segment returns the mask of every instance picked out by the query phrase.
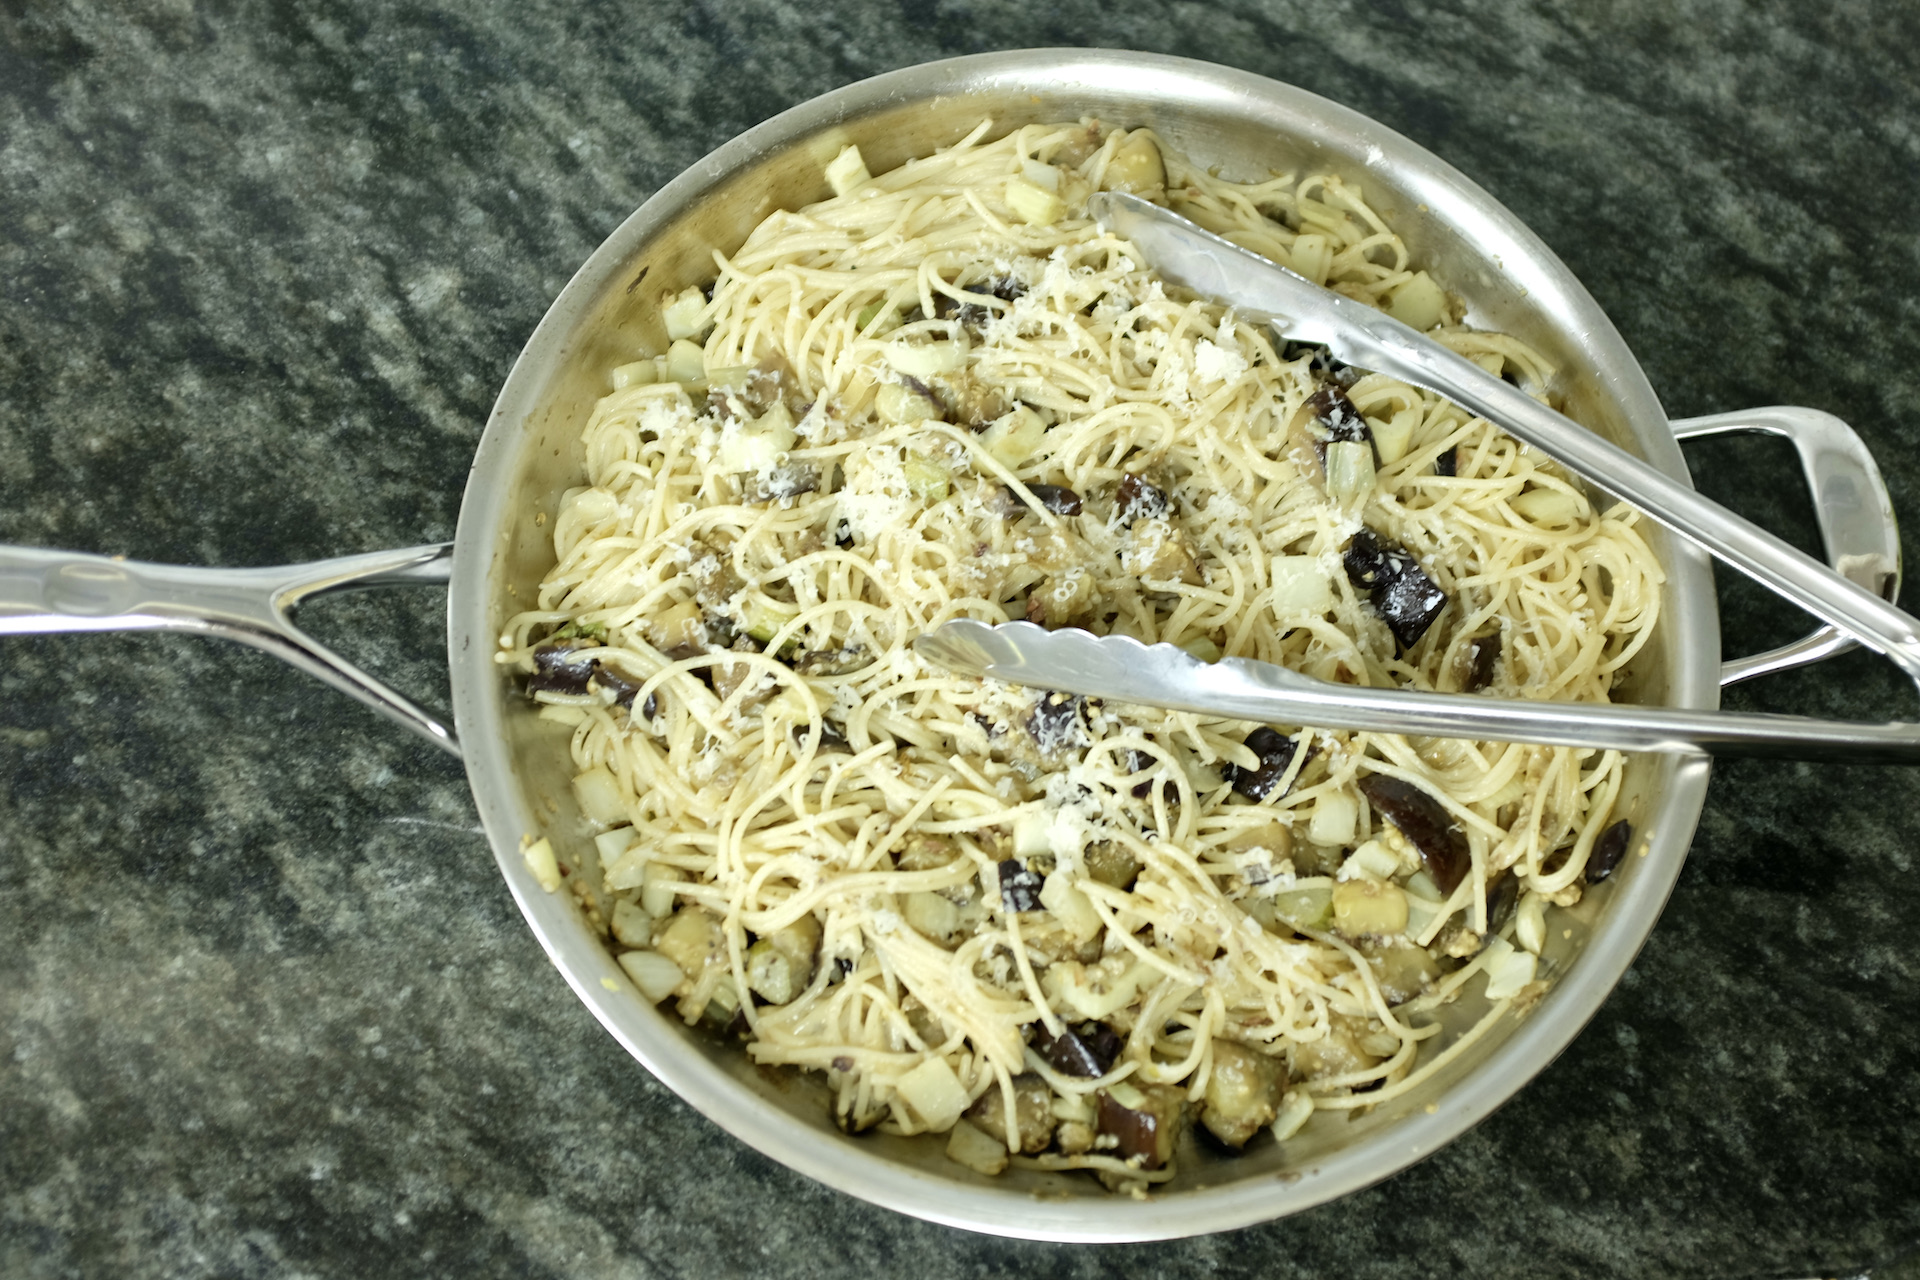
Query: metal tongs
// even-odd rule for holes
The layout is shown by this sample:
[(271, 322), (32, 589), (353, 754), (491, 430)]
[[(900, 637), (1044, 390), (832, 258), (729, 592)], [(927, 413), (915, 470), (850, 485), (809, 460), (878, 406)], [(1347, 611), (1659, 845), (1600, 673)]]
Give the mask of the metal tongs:
[[(1148, 201), (1118, 193), (1101, 193), (1089, 205), (1102, 228), (1133, 243), (1166, 280), (1244, 311), (1265, 315), (1284, 338), (1326, 346), (1338, 360), (1434, 391), (1552, 457), (1830, 625), (1773, 662), (1749, 661), (1728, 680), (1779, 669), (1846, 648), (1848, 638), (1889, 657), (1920, 686), (1920, 623), (1886, 599), (1589, 431), (1449, 349), (1373, 308), (1324, 288)], [(1049, 632), (1030, 623), (992, 624), (954, 619), (915, 641), (918, 653), (943, 666), (1018, 684), (1270, 723), (1643, 751), (1920, 763), (1920, 723), (1871, 724), (1791, 716), (1672, 710), (1658, 707), (1549, 702), (1357, 687), (1323, 681), (1270, 664), (1235, 657), (1208, 664), (1173, 646), (1067, 629)], [(1884, 501), (1879, 538), (1867, 537), (1868, 555), (1845, 555), (1822, 508), (1822, 527), (1839, 564), (1890, 594), (1898, 589), (1898, 545)], [(1793, 429), (1792, 417), (1823, 419), (1850, 436), (1839, 420), (1809, 411), (1761, 410), (1775, 421), (1699, 420), (1684, 435), (1745, 427), (1793, 434), (1818, 488), (1821, 477), (1814, 451)], [(1879, 487), (1878, 471), (1862, 451), (1854, 475)]]

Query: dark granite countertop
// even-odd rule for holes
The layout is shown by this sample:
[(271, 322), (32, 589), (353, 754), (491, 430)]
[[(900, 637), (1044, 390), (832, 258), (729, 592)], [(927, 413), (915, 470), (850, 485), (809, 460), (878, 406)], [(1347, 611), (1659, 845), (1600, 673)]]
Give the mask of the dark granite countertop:
[[(909, 1220), (827, 1190), (758, 1156), (679, 1103), (596, 1025), (542, 957), (498, 879), (457, 764), (350, 701), (247, 649), (184, 637), (0, 638), (0, 1276), (1096, 1275), (1785, 1277), (1857, 1270), (1920, 1236), (1920, 774), (1900, 769), (1747, 762), (1721, 766), (1672, 905), (1621, 988), (1563, 1058), (1494, 1118), (1423, 1164), (1347, 1200), (1243, 1233), (1104, 1250), (999, 1242)], [(1920, 19), (1912, 4), (1493, 0), (1104, 5), (977, 0), (592, 6), (543, 0), (446, 6), (326, 0), (273, 4), (26, 2), (0, 7), (0, 541), (223, 566), (282, 562), (447, 539), (490, 399), (552, 296), (597, 243), (659, 184), (744, 127), (850, 79), (960, 51), (1100, 42), (1222, 61), (1324, 93), (1418, 139), (1493, 191), (1566, 260), (1614, 318), (1675, 416), (1785, 402), (1819, 406), (1852, 421), (1877, 452), (1900, 512), (1920, 512)], [(312, 613), (321, 635), (427, 698), (444, 687), (438, 602), (430, 593), (344, 599)], [(1689, 448), (1702, 487), (1805, 543), (1817, 535), (1785, 448), (1726, 442)], [(1857, 656), (1732, 695), (1731, 704), (1843, 715), (1910, 714), (1914, 696), (1882, 664)], [(1802, 627), (1792, 610), (1722, 579), (1732, 649), (1787, 639)]]

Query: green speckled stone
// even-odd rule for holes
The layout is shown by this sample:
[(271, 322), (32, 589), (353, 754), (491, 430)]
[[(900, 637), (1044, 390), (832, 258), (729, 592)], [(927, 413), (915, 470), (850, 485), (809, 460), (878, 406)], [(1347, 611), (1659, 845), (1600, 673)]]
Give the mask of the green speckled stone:
[[(0, 1276), (19, 1277), (1347, 1276), (1787, 1277), (1855, 1271), (1920, 1236), (1920, 978), (1919, 773), (1749, 761), (1719, 768), (1691, 858), (1662, 923), (1620, 989), (1564, 1057), (1495, 1117), (1418, 1167), (1339, 1203), (1237, 1234), (1132, 1248), (1049, 1247), (965, 1235), (866, 1206), (771, 1164), (680, 1104), (599, 1029), (544, 960), (498, 880), (457, 765), (359, 706), (247, 650), (185, 637), (0, 638)], [(1030, 3), (1004, 0), (590, 4), (27, 0), (0, 8), (0, 540), (202, 564), (258, 565), (447, 539), (487, 407), (521, 344), (572, 270), (650, 191), (745, 126), (850, 79), (958, 52), (1096, 42), (1211, 59), (1302, 85), (1372, 115), (1447, 157), (1530, 223), (1600, 298), (1675, 415), (1801, 402), (1845, 416), (1875, 448), (1901, 512), (1920, 510), (1920, 13), (1905, 3), (1710, 0)], [(321, 634), (425, 698), (444, 688), (438, 600), (431, 593), (347, 599), (313, 611)], [(1807, 544), (1818, 535), (1786, 450), (1726, 441), (1689, 448), (1703, 488)], [(1913, 713), (1914, 691), (1858, 655), (1730, 697), (1732, 705), (1857, 716)], [(1732, 649), (1791, 639), (1804, 621), (1754, 589), (1722, 583)]]

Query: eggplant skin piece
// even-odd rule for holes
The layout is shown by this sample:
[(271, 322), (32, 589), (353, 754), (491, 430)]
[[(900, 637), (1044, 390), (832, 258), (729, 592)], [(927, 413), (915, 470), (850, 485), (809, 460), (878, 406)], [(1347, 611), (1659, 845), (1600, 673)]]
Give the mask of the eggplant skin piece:
[(1014, 858), (999, 862), (997, 869), (1001, 896), (1005, 909), (1010, 912), (1021, 912), (1039, 910), (1041, 905), (1039, 897), (1045, 878)]
[(1081, 1078), (1092, 1078), (1107, 1074), (1122, 1049), (1122, 1040), (1113, 1029), (1098, 1021), (1089, 1021), (1073, 1026), (1065, 1026), (1058, 1037), (1051, 1036), (1042, 1022), (1031, 1023), (1033, 1046), (1053, 1069), (1065, 1075)]
[(617, 705), (630, 708), (641, 685), (587, 654), (593, 652), (564, 645), (549, 645), (536, 650), (533, 655), (535, 670), (528, 678), (526, 688), (529, 695), (540, 692), (580, 695), (604, 689), (613, 693)]
[(1465, 837), (1443, 805), (1430, 794), (1398, 778), (1375, 774), (1360, 778), (1357, 785), (1373, 807), (1382, 812), (1417, 849), (1426, 868), (1443, 894), (1452, 894), (1468, 871), (1472, 862)]
[(1120, 481), (1115, 496), (1115, 509), (1121, 520), (1130, 526), (1136, 519), (1165, 517), (1169, 509), (1168, 496), (1159, 488), (1137, 473), (1126, 473)]
[(1595, 884), (1602, 882), (1610, 876), (1624, 855), (1631, 840), (1632, 828), (1628, 821), (1620, 820), (1608, 827), (1597, 840), (1590, 855), (1585, 871), (1585, 878), (1588, 883)]
[(1086, 698), (1047, 690), (1041, 694), (1026, 722), (1026, 728), (1040, 750), (1048, 753), (1085, 747), (1090, 741), (1086, 728)]
[(1265, 726), (1255, 729), (1243, 742), (1260, 757), (1260, 768), (1252, 770), (1230, 765), (1227, 769), (1232, 787), (1237, 792), (1256, 802), (1262, 801), (1270, 795), (1285, 774), (1296, 753), (1297, 747), (1295, 740)]
[(1495, 632), (1487, 635), (1474, 638), (1469, 646), (1467, 678), (1462, 691), (1470, 693), (1477, 692), (1490, 686), (1496, 673), (1502, 650), (1501, 633)]
[[(851, 753), (852, 748), (844, 734), (833, 722), (822, 720), (821, 738), (818, 748), (818, 753), (835, 752)], [(805, 750), (813, 736), (811, 725), (794, 725), (790, 735), (796, 750)]]
[(1321, 428), (1326, 431), (1328, 441), (1362, 442), (1373, 439), (1364, 418), (1339, 386), (1326, 386), (1309, 396), (1306, 402), (1307, 408)]
[(1423, 571), (1410, 553), (1364, 527), (1354, 536), (1342, 557), (1345, 569), (1352, 583), (1369, 591), (1372, 606), (1387, 623), (1402, 649), (1410, 649), (1418, 642), (1448, 603), (1448, 595)]

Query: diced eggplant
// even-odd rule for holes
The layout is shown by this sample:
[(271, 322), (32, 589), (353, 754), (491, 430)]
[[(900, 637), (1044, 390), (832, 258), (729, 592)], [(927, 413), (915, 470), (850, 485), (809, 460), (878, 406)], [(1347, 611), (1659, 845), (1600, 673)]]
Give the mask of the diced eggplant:
[(1085, 747), (1090, 740), (1086, 728), (1086, 698), (1059, 692), (1044, 692), (1037, 700), (1033, 711), (1026, 720), (1026, 728), (1042, 752), (1051, 753)]
[(1266, 799), (1275, 789), (1291, 764), (1297, 749), (1296, 740), (1262, 725), (1246, 737), (1244, 744), (1260, 757), (1260, 766), (1254, 770), (1228, 764), (1224, 770), (1235, 791), (1257, 802)]
[(820, 475), (817, 468), (804, 463), (788, 463), (773, 467), (764, 472), (746, 473), (742, 483), (743, 501), (750, 504), (761, 504), (785, 500), (816, 491), (820, 488)]
[[(852, 749), (842, 730), (832, 722), (822, 720), (819, 748), (820, 753), (833, 752), (851, 753)], [(797, 749), (804, 750), (813, 737), (811, 724), (794, 726), (791, 733), (792, 739)]]
[[(998, 389), (962, 373), (956, 373), (936, 382), (932, 387), (946, 411), (948, 421), (963, 425), (976, 432), (984, 431), (987, 426), (1010, 411), (1011, 405)], [(961, 312), (985, 310), (970, 305)], [(984, 317), (977, 323), (984, 323)]]
[(1499, 631), (1487, 635), (1476, 637), (1469, 643), (1467, 657), (1467, 674), (1462, 686), (1464, 692), (1476, 692), (1490, 686), (1495, 676), (1502, 650), (1502, 639)]
[(1632, 830), (1629, 822), (1621, 819), (1608, 827), (1597, 840), (1589, 856), (1585, 871), (1585, 878), (1588, 883), (1600, 883), (1608, 878), (1621, 860), (1629, 846)]
[(1105, 183), (1110, 189), (1128, 192), (1158, 201), (1163, 200), (1166, 180), (1164, 161), (1151, 136), (1143, 131), (1136, 131), (1118, 148), (1109, 161), (1105, 173)]
[(1440, 969), (1432, 954), (1427, 948), (1402, 940), (1361, 947), (1389, 1006), (1401, 1004), (1423, 993), (1439, 975)]
[(930, 1048), (939, 1046), (946, 1041), (948, 1033), (938, 1017), (917, 997), (908, 994), (902, 999), (900, 1007), (914, 1033)]
[(953, 320), (970, 330), (977, 330), (993, 318), (994, 313), (991, 308), (974, 302), (962, 302), (944, 294), (938, 294), (935, 300), (935, 318)]
[(1096, 1150), (1109, 1150), (1118, 1158), (1135, 1163), (1138, 1168), (1149, 1171), (1163, 1167), (1172, 1156), (1185, 1113), (1185, 1092), (1176, 1086), (1162, 1085), (1135, 1086), (1124, 1081), (1099, 1092)]
[(1131, 526), (1128, 538), (1121, 551), (1121, 565), (1127, 572), (1148, 580), (1181, 582), (1187, 585), (1201, 585), (1204, 580), (1195, 554), (1185, 532), (1169, 518), (1140, 519)]
[(822, 929), (816, 918), (808, 914), (792, 924), (757, 940), (747, 952), (746, 966), (749, 988), (770, 1005), (785, 1005), (804, 992), (813, 979)]
[(683, 601), (665, 610), (647, 623), (649, 640), (663, 652), (690, 649), (695, 653), (703, 653), (709, 640), (702, 611), (693, 601)]
[(1011, 912), (1023, 912), (1039, 910), (1041, 906), (1039, 895), (1046, 879), (1017, 859), (1007, 859), (997, 864), (1000, 893), (1004, 909)]
[[(716, 696), (723, 700), (730, 698), (750, 681), (760, 679), (763, 674), (759, 668), (743, 662), (735, 663), (717, 663), (705, 671)], [(778, 691), (778, 684), (767, 680), (761, 687), (743, 697), (739, 705), (743, 711), (758, 707), (771, 699)], [(741, 635), (732, 640), (731, 651), (754, 653), (761, 652), (761, 646), (749, 636)]]
[(1008, 302), (1015, 301), (1027, 292), (1027, 287), (1012, 275), (1004, 275), (993, 280), (986, 291), (995, 297)]
[(1136, 519), (1151, 519), (1164, 517), (1170, 508), (1167, 494), (1143, 476), (1128, 472), (1120, 481), (1115, 496), (1115, 509), (1119, 518), (1130, 526)]
[(1347, 573), (1352, 583), (1369, 591), (1372, 606), (1387, 623), (1401, 647), (1409, 650), (1419, 641), (1448, 602), (1447, 594), (1421, 569), (1412, 554), (1365, 528), (1355, 534), (1342, 558)]
[(1359, 779), (1357, 786), (1364, 796), (1416, 847), (1427, 870), (1443, 894), (1452, 894), (1471, 866), (1466, 838), (1444, 806), (1430, 794), (1400, 779), (1372, 773)]
[(683, 907), (663, 923), (657, 925), (653, 941), (654, 949), (674, 962), (688, 978), (696, 986), (705, 972), (727, 964), (727, 941), (724, 927), (718, 916), (703, 908), (689, 905)]
[(950, 837), (928, 833), (915, 833), (908, 836), (895, 856), (895, 864), (898, 869), (906, 871), (932, 870), (949, 865), (958, 854), (958, 849)]
[(1064, 1075), (1082, 1078), (1093, 1078), (1107, 1074), (1124, 1046), (1120, 1036), (1103, 1022), (1090, 1021), (1064, 1027), (1058, 1037), (1049, 1034), (1043, 1023), (1031, 1023), (1034, 1047), (1053, 1069)]
[(875, 397), (875, 409), (882, 420), (895, 425), (943, 419), (945, 407), (928, 385), (915, 377), (902, 374), (899, 382), (887, 382), (880, 387)]
[(1131, 889), (1142, 868), (1139, 859), (1129, 850), (1116, 842), (1100, 841), (1089, 845), (1082, 855), (1088, 877), (1096, 882), (1125, 891)]
[(1309, 1079), (1366, 1070), (1377, 1064), (1380, 1058), (1364, 1046), (1371, 1032), (1366, 1021), (1335, 1013), (1330, 1017), (1328, 1034), (1317, 1041), (1295, 1043), (1290, 1046), (1291, 1074), (1297, 1078)]
[(1434, 473), (1439, 476), (1452, 477), (1457, 475), (1458, 459), (1458, 446), (1441, 451), (1436, 457), (1434, 465)]
[(690, 559), (686, 571), (693, 584), (696, 600), (707, 609), (716, 609), (724, 606), (745, 585), (732, 568), (730, 555), (700, 540), (689, 543)]
[[(1076, 516), (1082, 513), (1083, 505), (1078, 494), (1072, 489), (1062, 486), (1035, 483), (1026, 486), (1044, 509), (1057, 515)], [(1009, 486), (1002, 486), (986, 499), (989, 510), (1004, 519), (1014, 519), (1028, 512), (1030, 506)]]
[(855, 644), (841, 648), (808, 651), (797, 656), (792, 664), (794, 670), (803, 675), (813, 677), (839, 676), (859, 670), (871, 664), (872, 659), (863, 645)]
[[(1031, 1155), (1043, 1150), (1051, 1143), (1055, 1122), (1051, 1109), (1052, 1091), (1043, 1078), (1033, 1072), (1013, 1077), (1014, 1113), (1020, 1152)], [(1004, 1146), (1008, 1137), (1006, 1102), (1003, 1091), (996, 1085), (987, 1089), (965, 1113), (967, 1119)]]
[(1208, 1131), (1229, 1147), (1239, 1148), (1276, 1117), (1287, 1082), (1284, 1062), (1232, 1041), (1215, 1038), (1212, 1046), (1213, 1060), (1199, 1118)]

